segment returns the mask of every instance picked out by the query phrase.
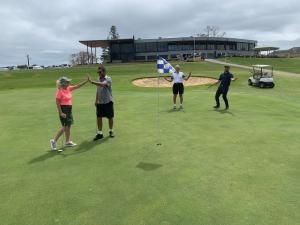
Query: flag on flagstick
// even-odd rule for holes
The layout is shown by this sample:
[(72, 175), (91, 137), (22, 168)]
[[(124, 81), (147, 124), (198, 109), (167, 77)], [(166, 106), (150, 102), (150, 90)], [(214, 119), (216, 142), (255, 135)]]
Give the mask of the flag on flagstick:
[(157, 67), (158, 73), (161, 73), (166, 74), (175, 72), (175, 70), (171, 64), (165, 59), (161, 57), (158, 57), (157, 63)]

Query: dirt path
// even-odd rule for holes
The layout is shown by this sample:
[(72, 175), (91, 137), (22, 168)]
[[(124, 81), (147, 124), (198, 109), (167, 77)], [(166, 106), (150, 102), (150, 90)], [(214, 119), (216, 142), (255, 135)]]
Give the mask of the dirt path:
[[(228, 63), (221, 61), (213, 59), (206, 59), (206, 61), (217, 64), (226, 65), (224, 64), (229, 65), (233, 67), (236, 67), (244, 69), (252, 70), (252, 67), (243, 65), (236, 64), (230, 63)], [(288, 72), (275, 70), (273, 71), (275, 76), (284, 76), (300, 78), (300, 74)]]

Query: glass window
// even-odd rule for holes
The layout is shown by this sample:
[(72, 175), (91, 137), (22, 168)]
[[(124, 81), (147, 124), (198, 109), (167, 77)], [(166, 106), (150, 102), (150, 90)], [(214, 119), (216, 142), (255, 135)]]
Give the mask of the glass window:
[(207, 46), (207, 50), (215, 50), (215, 45), (211, 44), (208, 44)]
[(145, 52), (146, 50), (145, 43), (137, 43), (135, 44), (136, 52), (140, 53), (138, 52)]
[(164, 52), (168, 51), (168, 44), (165, 42), (157, 42), (157, 51), (162, 52)]
[(133, 53), (134, 52), (133, 45), (134, 44), (127, 43), (123, 43), (125, 44), (120, 44), (122, 54), (123, 53)]
[(157, 52), (157, 43), (155, 42), (150, 42), (146, 43), (146, 52)]
[(112, 44), (111, 47), (110, 51), (112, 52), (110, 53), (119, 53), (120, 52), (120, 48), (119, 44)]
[(200, 44), (196, 45), (196, 50), (206, 50), (206, 45), (204, 44)]
[(220, 44), (218, 45), (217, 46), (217, 50), (225, 50), (225, 46)]

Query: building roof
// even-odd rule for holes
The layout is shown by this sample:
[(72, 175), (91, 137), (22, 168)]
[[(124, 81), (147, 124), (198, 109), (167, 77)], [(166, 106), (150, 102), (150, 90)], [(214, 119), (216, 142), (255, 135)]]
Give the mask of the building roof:
[(89, 47), (101, 47), (103, 48), (108, 47), (110, 42), (124, 42), (133, 41), (136, 43), (158, 42), (172, 42), (181, 41), (181, 42), (188, 41), (211, 41), (232, 42), (243, 42), (256, 44), (258, 42), (254, 40), (240, 39), (234, 38), (214, 37), (179, 37), (177, 38), (167, 38), (147, 39), (132, 39), (134, 38), (128, 39), (104, 40), (84, 40), (78, 41), (82, 44)]
[(109, 46), (109, 40), (81, 40), (83, 41), (78, 41), (82, 44), (89, 47), (100, 47), (104, 48)]
[(267, 46), (258, 46), (253, 49), (256, 51), (274, 51), (279, 49), (279, 47)]
[(136, 43), (153, 42), (167, 42), (184, 41), (214, 41), (233, 42), (243, 42), (252, 43), (256, 43), (258, 42), (254, 40), (240, 39), (234, 38), (216, 37), (195, 37), (192, 36), (188, 37), (184, 37), (170, 38), (166, 38), (148, 39), (136, 39), (135, 41)]

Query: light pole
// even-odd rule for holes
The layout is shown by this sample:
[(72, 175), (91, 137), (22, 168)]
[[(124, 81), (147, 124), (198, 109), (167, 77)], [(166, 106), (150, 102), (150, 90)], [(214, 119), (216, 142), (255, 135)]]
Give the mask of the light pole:
[(27, 61), (27, 66), (29, 69), (30, 63), (30, 59), (29, 54), (26, 55)]
[(193, 56), (193, 61), (195, 61), (195, 35), (194, 37), (194, 49), (193, 53), (194, 51)]

